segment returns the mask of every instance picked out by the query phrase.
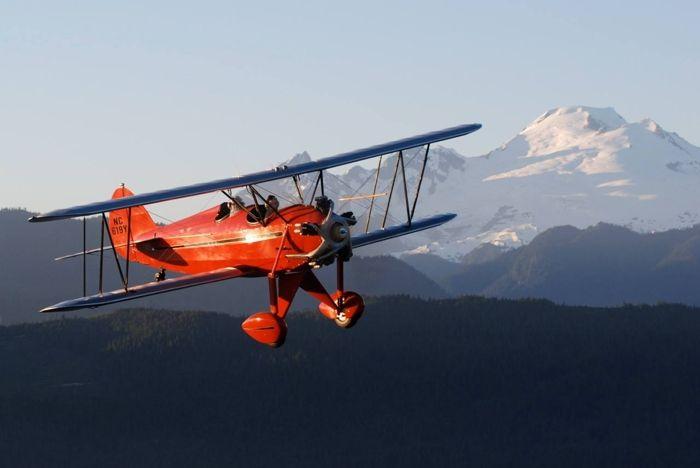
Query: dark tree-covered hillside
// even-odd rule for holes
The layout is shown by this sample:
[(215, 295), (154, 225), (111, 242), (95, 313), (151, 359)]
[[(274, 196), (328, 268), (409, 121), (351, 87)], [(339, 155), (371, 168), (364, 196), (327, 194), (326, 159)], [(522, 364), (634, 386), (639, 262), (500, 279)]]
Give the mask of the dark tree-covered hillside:
[(0, 460), (4, 466), (629, 466), (697, 466), (700, 460), (697, 441), (700, 434), (699, 309), (670, 305), (611, 308), (562, 307), (546, 301), (510, 301), (473, 298), (427, 301), (398, 296), (370, 300), (363, 320), (352, 330), (340, 330), (317, 313), (291, 314), (287, 344), (276, 351), (253, 342), (242, 333), (239, 318), (211, 313), (127, 310), (89, 319), (68, 319), (0, 328)]

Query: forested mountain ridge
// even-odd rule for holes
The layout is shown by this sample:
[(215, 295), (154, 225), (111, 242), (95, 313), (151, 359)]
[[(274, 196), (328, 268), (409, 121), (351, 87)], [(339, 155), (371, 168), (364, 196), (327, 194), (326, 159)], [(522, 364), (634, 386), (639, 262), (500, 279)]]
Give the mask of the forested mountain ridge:
[(692, 466), (700, 462), (700, 415), (697, 337), (700, 333), (700, 310), (677, 305), (631, 306), (613, 309), (559, 306), (547, 301), (515, 301), (474, 298), (426, 301), (399, 296), (369, 300), (364, 317), (352, 330), (341, 330), (315, 312), (290, 314), (287, 344), (276, 351), (252, 342), (240, 329), (241, 318), (212, 313), (127, 310), (89, 319), (68, 319), (0, 328), (0, 452), (4, 461), (15, 466), (178, 466), (361, 465), (444, 466), (448, 464), (543, 466)]
[(524, 297), (543, 297), (560, 303), (608, 306), (635, 303), (678, 302), (700, 306), (700, 225), (689, 228), (642, 234), (620, 226), (601, 223), (585, 229), (563, 226), (550, 229), (537, 236), (528, 245), (496, 255), (489, 260), (464, 264), (463, 270), (447, 278), (446, 287), (453, 293), (515, 298)]

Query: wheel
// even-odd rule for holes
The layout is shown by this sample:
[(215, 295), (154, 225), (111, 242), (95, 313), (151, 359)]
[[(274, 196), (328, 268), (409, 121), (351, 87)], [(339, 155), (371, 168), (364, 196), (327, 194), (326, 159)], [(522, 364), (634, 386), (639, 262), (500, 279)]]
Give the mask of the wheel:
[[(362, 297), (357, 293), (350, 291), (346, 291), (343, 296), (342, 307), (334, 321), (336, 325), (342, 328), (348, 329), (354, 326), (361, 317), (364, 310), (364, 303)], [(332, 296), (336, 304), (338, 301), (338, 294), (337, 293)]]

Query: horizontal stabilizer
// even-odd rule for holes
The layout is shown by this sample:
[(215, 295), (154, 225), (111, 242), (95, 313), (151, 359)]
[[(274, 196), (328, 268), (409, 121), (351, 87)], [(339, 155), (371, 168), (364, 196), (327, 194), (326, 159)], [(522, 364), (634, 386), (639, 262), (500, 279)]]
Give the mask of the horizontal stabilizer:
[(84, 255), (90, 255), (98, 253), (102, 250), (112, 250), (112, 246), (105, 246), (101, 249), (99, 248), (89, 249), (83, 252), (83, 251), (78, 252), (57, 257), (53, 260), (58, 261), (78, 257)]
[(142, 194), (99, 202), (57, 210), (29, 218), (30, 222), (47, 221), (92, 215), (131, 207), (156, 203), (223, 190), (257, 184), (323, 170), (409, 149), (466, 135), (474, 132), (481, 128), (481, 124), (465, 124), (441, 130), (380, 144), (293, 166), (285, 166), (237, 177), (229, 178)]
[(42, 313), (51, 312), (58, 312), (97, 307), (120, 302), (149, 296), (186, 288), (217, 282), (242, 276), (243, 272), (239, 269), (230, 267), (199, 274), (187, 275), (161, 281), (148, 283), (129, 287), (127, 291), (123, 289), (64, 301), (41, 310)]
[(385, 240), (406, 235), (428, 229), (439, 226), (455, 218), (457, 214), (441, 214), (413, 221), (409, 224), (407, 223), (373, 231), (368, 233), (358, 234), (352, 236), (351, 240), (353, 248), (359, 247)]
[[(55, 261), (59, 261), (73, 258), (82, 256), (83, 254), (90, 255), (100, 253), (101, 250), (108, 251), (114, 248), (110, 245), (106, 245), (101, 248), (97, 248), (89, 249), (85, 251), (81, 251), (73, 253), (54, 258)], [(140, 245), (145, 245), (151, 243), (151, 244), (162, 240), (156, 237), (133, 241), (133, 235), (130, 245), (138, 249)], [(126, 243), (115, 244), (114, 249), (115, 247), (119, 253), (119, 249), (126, 247)]]

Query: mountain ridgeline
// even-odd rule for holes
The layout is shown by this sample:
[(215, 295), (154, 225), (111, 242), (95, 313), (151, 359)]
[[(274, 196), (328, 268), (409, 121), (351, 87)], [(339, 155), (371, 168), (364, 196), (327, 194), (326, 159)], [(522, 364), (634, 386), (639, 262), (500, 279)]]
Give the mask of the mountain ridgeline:
[[(674, 302), (700, 306), (700, 225), (691, 228), (644, 234), (622, 227), (602, 223), (584, 230), (566, 226), (549, 229), (524, 246), (510, 251), (487, 243), (468, 253), (459, 264), (431, 254), (402, 255), (401, 259), (390, 256), (366, 257), (355, 256), (347, 267), (347, 287), (364, 295), (405, 294), (425, 298), (441, 298), (471, 294), (509, 298), (544, 298), (562, 303), (578, 305), (620, 305), (626, 303)], [(4, 325), (47, 318), (37, 313), (40, 308), (67, 298), (81, 295), (82, 262), (80, 258), (54, 263), (53, 256), (81, 250), (81, 224), (75, 220), (35, 225), (26, 224), (27, 212), (22, 210), (0, 210), (0, 318)], [(135, 306), (190, 310), (206, 310), (245, 315), (268, 308), (266, 282), (260, 279), (238, 279), (144, 299), (135, 302)], [(108, 251), (105, 261), (108, 288), (118, 288), (118, 282), (112, 256)], [(89, 291), (96, 287), (98, 256), (88, 258)], [(131, 273), (133, 282), (151, 281), (151, 270), (134, 265)], [(333, 267), (319, 270), (320, 277), (330, 288), (334, 283)], [(301, 293), (295, 301), (295, 309), (313, 307), (313, 302)], [(99, 226), (92, 220), (88, 225), (88, 233), (97, 234)], [(113, 310), (117, 307), (79, 313), (84, 315)], [(99, 241), (93, 236), (88, 245), (93, 246)]]
[(0, 328), (0, 458), (5, 466), (644, 466), (699, 466), (700, 454), (699, 346), (700, 310), (677, 305), (631, 306), (615, 309), (564, 307), (545, 301), (515, 301), (473, 298), (427, 301), (397, 296), (370, 300), (363, 318), (352, 330), (342, 330), (316, 312), (289, 315), (290, 332), (285, 347), (272, 350), (253, 342), (240, 331), (241, 318), (223, 314), (145, 310), (127, 310), (88, 319), (68, 319)]
[(560, 303), (596, 305), (617, 305), (625, 303), (642, 303), (675, 302), (700, 305), (700, 225), (687, 229), (645, 234), (641, 234), (622, 227), (602, 223), (583, 230), (568, 226), (553, 228), (539, 235), (529, 244), (517, 249), (503, 252), (488, 260), (465, 264), (462, 271), (451, 276), (445, 284), (452, 292), (511, 298), (524, 297), (543, 297)]

